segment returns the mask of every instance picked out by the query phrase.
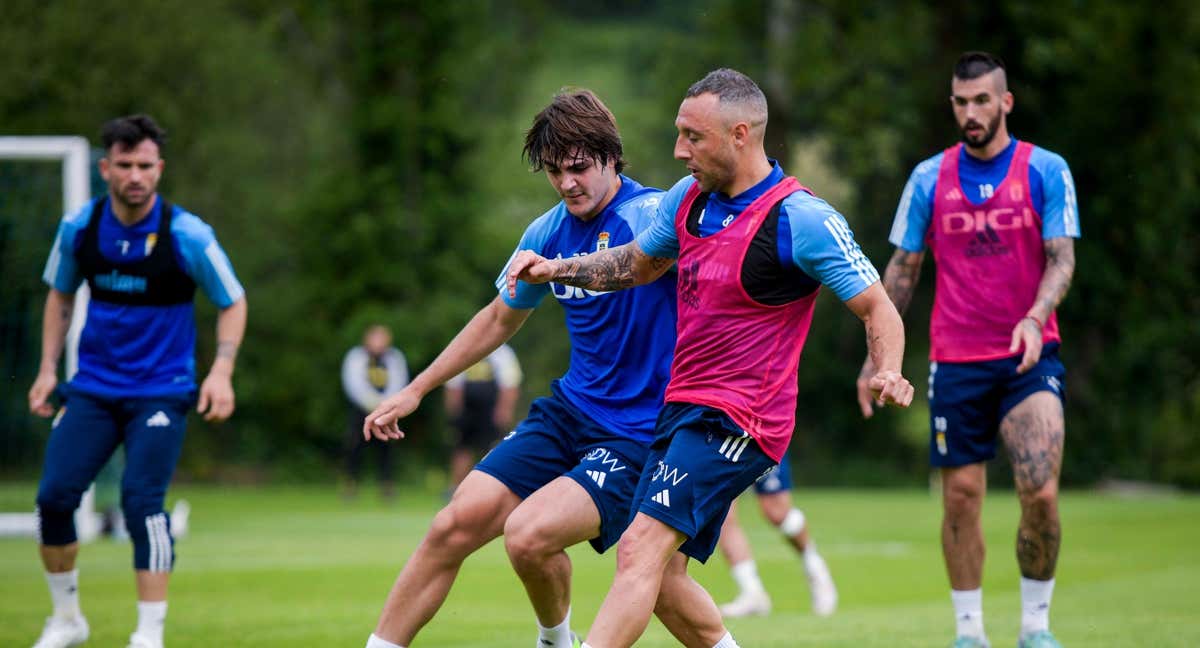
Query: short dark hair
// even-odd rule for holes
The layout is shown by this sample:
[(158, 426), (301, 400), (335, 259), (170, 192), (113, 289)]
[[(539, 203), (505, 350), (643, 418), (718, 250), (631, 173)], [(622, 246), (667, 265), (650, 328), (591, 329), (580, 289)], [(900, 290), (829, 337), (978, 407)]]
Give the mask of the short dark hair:
[(983, 51), (969, 51), (961, 54), (954, 67), (954, 77), (964, 81), (974, 79), (989, 73), (996, 69), (1005, 70), (1005, 64), (999, 57)]
[(146, 139), (153, 141), (161, 150), (166, 140), (166, 131), (159, 126), (150, 116), (143, 114), (136, 114), (112, 119), (104, 124), (101, 130), (101, 138), (103, 147), (106, 153), (116, 144), (120, 143), (124, 149), (133, 148)]
[(768, 115), (768, 106), (766, 96), (758, 85), (749, 76), (730, 68), (720, 68), (710, 72), (704, 77), (690, 86), (685, 94), (685, 98), (690, 98), (705, 94), (714, 94), (722, 104), (739, 104), (751, 110), (753, 115), (751, 121), (756, 123), (759, 119), (765, 127)]
[(559, 167), (574, 153), (582, 154), (604, 167), (611, 161), (619, 174), (627, 164), (623, 157), (623, 148), (615, 117), (600, 99), (589, 90), (565, 88), (557, 93), (550, 104), (536, 115), (526, 135), (522, 156), (534, 171), (542, 171), (548, 163)]

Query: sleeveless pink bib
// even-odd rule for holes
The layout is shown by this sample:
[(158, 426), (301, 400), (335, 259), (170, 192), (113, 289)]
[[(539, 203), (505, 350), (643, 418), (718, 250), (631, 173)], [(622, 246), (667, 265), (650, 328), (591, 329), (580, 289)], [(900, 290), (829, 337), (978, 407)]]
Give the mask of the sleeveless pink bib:
[[(959, 182), (959, 157), (962, 143), (945, 150), (935, 188), (931, 227), (926, 240), (936, 262), (936, 289), (930, 328), (931, 360), (954, 362), (986, 361), (1019, 355), (1009, 352), (1012, 330), (1034, 303), (1045, 265), (1041, 216), (1033, 211), (1029, 185), (1029, 159), (1033, 146), (1026, 142), (1019, 142), (1006, 177), (982, 205), (974, 205), (966, 199)], [(1052, 313), (1043, 330), (1043, 343), (1060, 341), (1056, 316)]]
[(776, 307), (755, 302), (745, 291), (741, 278), (743, 262), (750, 244), (774, 205), (796, 191), (809, 191), (789, 176), (756, 199), (726, 229), (704, 238), (688, 233), (687, 218), (701, 190), (694, 184), (686, 194), (676, 214), (675, 225), (680, 245), (679, 259), (677, 343), (665, 401), (711, 406), (727, 414), (738, 426), (754, 437), (764, 452), (777, 461), (781, 459), (793, 434), (797, 392), (797, 370), (801, 351), (810, 326), (817, 292)]

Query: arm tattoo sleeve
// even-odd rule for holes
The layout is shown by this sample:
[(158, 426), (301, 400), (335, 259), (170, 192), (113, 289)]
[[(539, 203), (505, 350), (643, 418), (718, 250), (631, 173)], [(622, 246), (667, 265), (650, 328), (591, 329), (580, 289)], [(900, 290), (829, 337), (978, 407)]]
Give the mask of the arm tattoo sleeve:
[(673, 263), (673, 259), (646, 256), (633, 242), (618, 247), (588, 255), (561, 260), (553, 281), (594, 290), (609, 291), (636, 286), (656, 277)]
[(910, 303), (918, 281), (923, 257), (923, 253), (914, 253), (898, 247), (888, 262), (883, 281), (885, 291), (901, 315), (905, 313)]
[(1059, 304), (1067, 293), (1071, 283), (1075, 266), (1074, 241), (1069, 237), (1055, 237), (1044, 242), (1046, 262), (1033, 310), (1043, 315), (1043, 321)]

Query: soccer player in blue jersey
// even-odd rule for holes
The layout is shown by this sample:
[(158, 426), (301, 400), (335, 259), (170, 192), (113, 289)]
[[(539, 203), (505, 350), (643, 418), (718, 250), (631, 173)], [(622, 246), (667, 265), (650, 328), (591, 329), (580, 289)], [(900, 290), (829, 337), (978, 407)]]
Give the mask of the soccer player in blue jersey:
[(133, 544), (138, 604), (138, 625), (130, 640), (131, 648), (161, 648), (169, 577), (174, 560), (171, 520), (162, 507), (182, 446), (188, 408), (197, 401), (193, 300), (197, 285), (218, 308), (216, 358), (199, 389), (197, 410), (209, 421), (225, 421), (234, 411), (235, 398), (231, 380), (236, 354), (244, 333), (247, 309), (245, 294), (210, 226), (184, 208), (168, 203), (156, 190), (165, 164), (161, 155), (165, 132), (147, 115), (116, 118), (102, 127), (105, 156), (98, 164), (109, 193), (62, 219), (42, 277), (50, 288), (44, 310), (41, 367), (28, 396), (31, 411), (46, 418), (55, 412), (49, 399), (58, 386), (57, 370), (74, 304), (74, 293), (85, 280), (91, 293), (78, 350), (78, 371), (68, 384), (58, 388), (65, 396), (49, 437), (37, 499), (40, 550), (54, 609), (35, 648), (74, 646), (88, 639), (89, 627), (80, 609), (76, 560), (79, 548), (73, 516), (85, 490), (119, 445), (124, 445), (125, 467), (120, 490), (125, 522)]
[[(368, 648), (406, 647), (441, 606), (465, 557), (502, 533), (512, 565), (523, 582), (537, 618), (540, 648), (566, 648), (576, 641), (570, 629), (570, 561), (563, 549), (587, 540), (600, 553), (614, 544), (629, 523), (634, 492), (647, 454), (667, 379), (675, 337), (675, 275), (667, 273), (637, 290), (608, 293), (555, 284), (519, 285), (509, 294), (504, 271), (496, 283), (501, 293), (477, 314), (423, 373), (369, 416), (363, 434), (382, 440), (402, 438), (397, 420), (412, 413), (426, 394), (483, 358), (511, 337), (545, 297), (552, 296), (562, 305), (571, 342), (570, 364), (566, 374), (551, 384), (551, 395), (534, 401), (527, 416), (463, 480), (401, 572), (390, 593)], [(533, 249), (551, 258), (575, 258), (629, 242), (649, 225), (663, 194), (623, 175), (622, 145), (613, 115), (595, 95), (585, 89), (560, 92), (535, 118), (525, 140), (524, 157), (535, 170), (542, 170), (562, 200), (525, 229), (517, 250)], [(695, 608), (682, 596), (664, 602), (657, 612), (670, 631), (685, 645), (709, 648), (728, 635), (715, 606)]]
[[(1080, 236), (1075, 187), (1067, 165), (1061, 156), (1010, 136), (1006, 119), (1014, 104), (1001, 60), (984, 52), (967, 52), (956, 63), (951, 82), (951, 105), (964, 141), (918, 164), (904, 189), (889, 239), (897, 247), (885, 271), (884, 287), (902, 313), (909, 304), (927, 248), (935, 259), (936, 287), (931, 327), (929, 394), (931, 419), (930, 460), (941, 473), (943, 492), (942, 544), (956, 617), (956, 648), (987, 647), (982, 617), (982, 576), (985, 548), (980, 514), (986, 489), (986, 461), (995, 456), (997, 437), (1002, 438), (1012, 465), (1021, 512), (1016, 544), (1021, 580), (1022, 617), (1019, 644), (1022, 648), (1053, 648), (1059, 645), (1049, 630), (1049, 612), (1061, 535), (1057, 498), (1065, 431), (1063, 404), (1064, 368), (1057, 355), (1061, 339), (1054, 310), (1067, 293), (1074, 270), (1074, 239)], [(860, 385), (860, 400), (864, 415), (870, 416), (872, 405)], [(868, 358), (862, 373), (871, 374), (874, 365)]]
[[(879, 402), (907, 406), (914, 388), (899, 373), (903, 350), (903, 324), (841, 214), (785, 174), (779, 164), (766, 156), (763, 140), (767, 123), (767, 100), (755, 82), (737, 71), (720, 68), (691, 86), (678, 110), (675, 155), (691, 172), (663, 196), (655, 222), (631, 243), (586, 257), (552, 259), (525, 249), (510, 263), (508, 281), (565, 283), (593, 290), (612, 290), (652, 283), (678, 257), (678, 334), (670, 379), (653, 446), (635, 496), (636, 515), (621, 539), (615, 580), (589, 633), (586, 646), (613, 648), (633, 645), (664, 601), (684, 601), (691, 610), (715, 607), (710, 595), (686, 575), (689, 557), (703, 562), (711, 555), (730, 502), (781, 459), (794, 431), (799, 360), (820, 285), (826, 285), (863, 321), (871, 353), (881, 370), (869, 381)], [(716, 648), (734, 648), (737, 644), (727, 634)]]

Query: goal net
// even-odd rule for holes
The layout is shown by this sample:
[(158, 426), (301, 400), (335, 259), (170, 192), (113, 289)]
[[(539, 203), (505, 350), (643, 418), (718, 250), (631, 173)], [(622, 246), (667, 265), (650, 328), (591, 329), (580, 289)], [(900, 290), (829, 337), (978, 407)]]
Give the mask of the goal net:
[[(42, 313), (46, 291), (40, 276), (61, 215), (81, 207), (91, 196), (91, 149), (86, 138), (73, 136), (23, 137), (0, 136), (0, 370), (6, 387), (0, 391), (0, 472), (35, 473), (45, 444), (49, 422), (29, 413), (26, 394), (35, 377), (40, 361)], [(63, 383), (75, 373), (78, 338), (86, 312), (87, 285), (77, 291), (73, 322), (68, 332)], [(38, 523), (32, 511), (19, 512), (0, 512), (0, 535), (34, 535)], [(94, 492), (90, 488), (76, 516), (78, 535), (83, 542), (94, 538), (100, 530), (100, 517), (94, 512)], [(20, 503), (4, 501), (4, 507), (13, 508)]]

